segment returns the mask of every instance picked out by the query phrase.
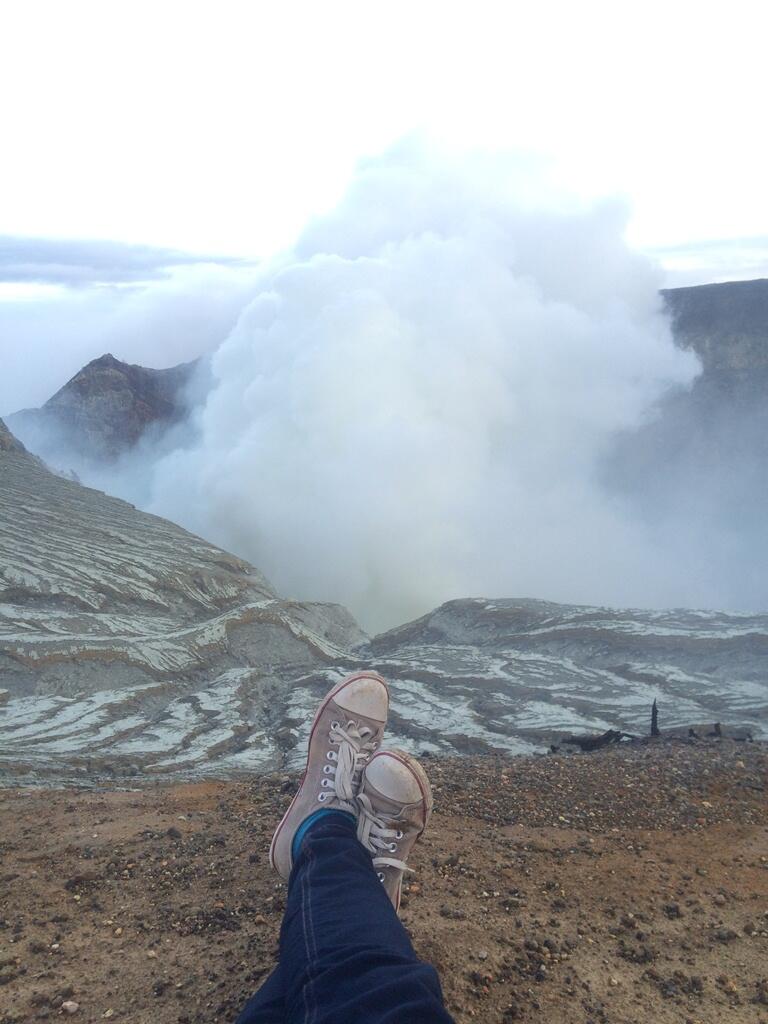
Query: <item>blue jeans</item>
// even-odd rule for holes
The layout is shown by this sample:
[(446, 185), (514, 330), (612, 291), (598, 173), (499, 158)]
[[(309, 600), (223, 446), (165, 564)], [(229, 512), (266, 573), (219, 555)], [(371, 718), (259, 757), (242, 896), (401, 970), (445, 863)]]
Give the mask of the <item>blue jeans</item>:
[(281, 930), (278, 966), (242, 1011), (235, 1024), (454, 1024), (444, 1007), (437, 971), (417, 958), (407, 934), (373, 868), (371, 857), (356, 838), (354, 819), (344, 815), (329, 815), (309, 827), (290, 876), (287, 905)]

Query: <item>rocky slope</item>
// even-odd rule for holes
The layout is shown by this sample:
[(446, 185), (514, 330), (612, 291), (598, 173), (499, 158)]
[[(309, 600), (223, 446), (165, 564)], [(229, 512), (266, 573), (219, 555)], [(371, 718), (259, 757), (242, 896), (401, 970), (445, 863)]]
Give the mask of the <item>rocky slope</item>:
[(8, 424), (30, 449), (51, 462), (65, 461), (73, 453), (85, 460), (110, 461), (135, 447), (150, 429), (159, 434), (184, 419), (188, 412), (195, 374), (200, 370), (199, 362), (186, 363), (166, 369), (152, 369), (124, 363), (107, 353), (88, 363), (39, 409), (26, 409), (7, 416)]
[(433, 750), (525, 749), (526, 745), (559, 740), (573, 733), (617, 728), (640, 736), (648, 732), (650, 704), (657, 698), (661, 706), (661, 725), (672, 728), (719, 721), (745, 725), (753, 734), (768, 736), (768, 680), (764, 671), (768, 654), (768, 615), (729, 615), (710, 612), (622, 610), (559, 605), (538, 600), (474, 600), (451, 601), (425, 617), (375, 638), (370, 643), (370, 657), (394, 684), (394, 712), (398, 728), (415, 744)]
[(139, 512), (133, 506), (54, 474), (17, 444), (4, 426), (0, 435), (0, 681), (4, 705), (0, 712), (0, 760), (13, 772), (21, 762), (55, 771), (60, 765), (102, 763), (107, 753), (171, 763), (245, 752), (250, 761), (275, 762), (280, 741), (272, 731), (273, 691), (287, 688), (294, 676), (339, 661), (362, 634), (347, 612), (335, 606), (284, 602), (255, 568), (162, 519)]

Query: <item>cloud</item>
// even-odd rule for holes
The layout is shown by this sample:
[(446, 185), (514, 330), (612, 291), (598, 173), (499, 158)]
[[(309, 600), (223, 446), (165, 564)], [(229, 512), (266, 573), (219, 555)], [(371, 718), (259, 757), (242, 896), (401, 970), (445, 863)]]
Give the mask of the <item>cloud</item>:
[(46, 284), (80, 287), (91, 285), (122, 284), (167, 278), (171, 276), (173, 268), (209, 264), (228, 266), (243, 265), (243, 261), (186, 253), (175, 250), (103, 240), (53, 239), (0, 235), (0, 282)]
[(660, 271), (624, 244), (627, 210), (615, 202), (582, 206), (552, 190), (536, 163), (524, 158), (437, 153), (411, 139), (386, 155), (363, 164), (338, 208), (309, 226), (293, 251), (260, 270), (251, 302), (213, 357), (214, 388), (200, 417), (200, 435), (193, 447), (167, 455), (155, 467), (151, 508), (248, 557), (288, 595), (342, 601), (372, 629), (392, 625), (450, 598), (471, 595), (529, 595), (569, 601), (638, 604), (686, 603), (685, 569), (599, 481), (599, 468), (617, 433), (638, 427), (670, 385), (686, 386), (699, 371), (695, 357), (674, 347), (659, 297)]
[(768, 277), (768, 234), (720, 239), (712, 239), (652, 248), (648, 253), (664, 265), (667, 287), (680, 287), (698, 284)]

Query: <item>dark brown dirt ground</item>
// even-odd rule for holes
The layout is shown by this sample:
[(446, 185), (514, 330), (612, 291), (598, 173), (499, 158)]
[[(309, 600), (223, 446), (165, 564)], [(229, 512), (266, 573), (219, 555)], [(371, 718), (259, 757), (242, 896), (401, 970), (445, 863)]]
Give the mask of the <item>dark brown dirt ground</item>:
[[(436, 815), (415, 854), (403, 915), (420, 954), (439, 967), (449, 1007), (459, 1022), (651, 1022), (768, 1024), (768, 751), (758, 744), (703, 741), (616, 749), (590, 755), (424, 761), (436, 791)], [(136, 791), (0, 790), (0, 1024), (17, 1024), (66, 1016), (61, 1003), (77, 1003), (71, 1020), (191, 1024), (229, 1021), (272, 967), (285, 889), (267, 865), (267, 850), (273, 828), (295, 785), (294, 777), (275, 775), (249, 781), (146, 786)]]

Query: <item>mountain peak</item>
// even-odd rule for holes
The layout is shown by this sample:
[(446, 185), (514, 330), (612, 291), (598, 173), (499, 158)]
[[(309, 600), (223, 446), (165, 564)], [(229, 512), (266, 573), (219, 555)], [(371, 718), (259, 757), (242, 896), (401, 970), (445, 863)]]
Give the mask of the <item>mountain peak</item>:
[(106, 353), (93, 359), (84, 366), (78, 373), (79, 374), (90, 368), (111, 367), (120, 368), (132, 365), (120, 360), (110, 353)]
[(135, 446), (148, 429), (164, 430), (183, 419), (189, 410), (187, 390), (198, 366), (198, 360), (163, 369), (148, 368), (123, 362), (110, 353), (105, 353), (84, 366), (38, 409), (29, 409), (13, 414), (9, 419), (11, 426), (30, 448), (55, 464), (66, 456), (58, 453), (73, 452), (86, 459), (112, 461)]

